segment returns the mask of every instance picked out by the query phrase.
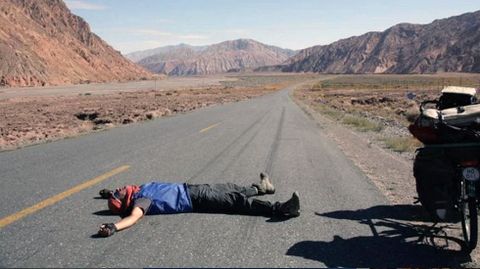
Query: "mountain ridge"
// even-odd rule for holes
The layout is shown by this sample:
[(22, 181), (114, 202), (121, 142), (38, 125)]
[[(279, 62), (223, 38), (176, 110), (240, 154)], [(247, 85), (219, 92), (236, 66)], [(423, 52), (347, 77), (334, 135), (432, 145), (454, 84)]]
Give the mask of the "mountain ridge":
[(0, 86), (36, 86), (131, 80), (150, 77), (152, 74), (123, 57), (123, 56), (90, 30), (88, 23), (78, 16), (73, 15), (62, 0), (2, 0), (0, 4), (0, 54), (2, 60), (0, 64)]
[(155, 52), (160, 52), (140, 59), (137, 58), (142, 52), (137, 52), (125, 55), (127, 58), (134, 59), (138, 64), (151, 71), (157, 73), (161, 73), (169, 75), (200, 75), (222, 73), (247, 69), (252, 69), (260, 66), (281, 63), (288, 59), (295, 51), (264, 44), (251, 39), (238, 39), (234, 40), (230, 40), (206, 46), (193, 46), (182, 44), (175, 46), (170, 46), (162, 47), (146, 51), (145, 55)]
[(280, 70), (286, 72), (351, 73), (425, 73), (448, 72), (480, 72), (480, 20), (480, 10), (443, 19), (438, 19), (428, 24), (419, 24), (401, 23), (393, 26), (381, 32), (369, 32), (359, 36), (354, 36), (339, 40), (327, 45), (319, 45), (301, 50), (282, 65), (258, 68), (258, 70)]

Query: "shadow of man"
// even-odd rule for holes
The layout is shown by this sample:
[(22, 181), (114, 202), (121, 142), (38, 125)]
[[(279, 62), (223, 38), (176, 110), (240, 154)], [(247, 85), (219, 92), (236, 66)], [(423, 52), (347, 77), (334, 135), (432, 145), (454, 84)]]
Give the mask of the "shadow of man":
[(332, 241), (301, 241), (289, 248), (286, 255), (298, 256), (322, 262), (328, 267), (443, 267), (447, 266), (456, 267), (471, 261), (470, 256), (464, 252), (452, 249), (455, 245), (462, 246), (463, 242), (456, 238), (447, 236), (444, 229), (451, 228), (448, 224), (437, 228), (436, 225), (412, 224), (411, 221), (427, 221), (427, 217), (420, 206), (406, 205), (395, 205), (391, 206), (377, 206), (366, 209), (351, 211), (339, 211), (317, 214), (322, 217), (351, 220), (356, 221), (361, 224), (368, 225), (372, 231), (373, 236), (361, 236), (350, 238), (345, 238), (335, 235)]

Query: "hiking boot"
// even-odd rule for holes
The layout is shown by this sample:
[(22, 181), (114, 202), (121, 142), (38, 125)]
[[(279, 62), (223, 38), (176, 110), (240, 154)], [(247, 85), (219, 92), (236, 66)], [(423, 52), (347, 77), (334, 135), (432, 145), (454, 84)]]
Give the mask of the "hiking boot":
[(283, 203), (281, 203), (277, 204), (276, 213), (278, 216), (287, 217), (298, 217), (300, 214), (300, 205), (299, 196), (298, 192), (294, 192), (289, 200)]
[(112, 191), (108, 189), (103, 189), (99, 191), (99, 195), (104, 199), (109, 199), (112, 195), (113, 191)]
[(251, 184), (258, 189), (258, 194), (262, 195), (263, 194), (273, 194), (275, 193), (275, 189), (269, 178), (268, 174), (262, 172), (261, 174), (260, 172), (260, 183)]

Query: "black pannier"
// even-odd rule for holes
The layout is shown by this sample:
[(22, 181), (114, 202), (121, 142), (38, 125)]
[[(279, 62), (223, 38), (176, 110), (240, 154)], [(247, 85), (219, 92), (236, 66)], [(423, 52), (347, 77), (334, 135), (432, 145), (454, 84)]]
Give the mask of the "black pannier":
[[(459, 217), (458, 211), (454, 207), (456, 197), (458, 197), (458, 192), (456, 180), (461, 175), (457, 175), (457, 169), (456, 165), (464, 163), (466, 161), (479, 159), (480, 153), (480, 144), (476, 143), (470, 144), (450, 144), (434, 146), (428, 146), (417, 150), (416, 156), (414, 162), (414, 174), (419, 201), (429, 214), (435, 221), (439, 221), (455, 222), (459, 221)], [(443, 208), (444, 212), (437, 212)], [(446, 217), (439, 216), (439, 213), (444, 215)]]
[(458, 220), (458, 214), (454, 207), (454, 193), (456, 193), (455, 186), (455, 167), (449, 159), (445, 151), (441, 148), (426, 147), (418, 149), (414, 163), (414, 174), (419, 201), (429, 214), (435, 221), (450, 221), (454, 222)]

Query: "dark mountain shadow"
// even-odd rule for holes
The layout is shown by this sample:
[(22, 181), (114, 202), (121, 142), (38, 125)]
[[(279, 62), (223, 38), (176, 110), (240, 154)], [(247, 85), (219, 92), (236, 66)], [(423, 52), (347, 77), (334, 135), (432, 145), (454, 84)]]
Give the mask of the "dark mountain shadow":
[(297, 256), (322, 262), (328, 267), (455, 267), (459, 267), (463, 264), (472, 261), (467, 252), (454, 250), (451, 248), (464, 245), (461, 240), (447, 235), (444, 229), (451, 228), (452, 224), (413, 224), (408, 221), (424, 221), (429, 218), (420, 206), (406, 205), (394, 205), (392, 206), (378, 206), (352, 211), (337, 211), (325, 213), (315, 213), (319, 216), (332, 218), (353, 220), (363, 225), (368, 225), (372, 231), (373, 236), (361, 236), (345, 239), (337, 235), (334, 236), (332, 241), (304, 241), (296, 243), (287, 251), (287, 255)]

